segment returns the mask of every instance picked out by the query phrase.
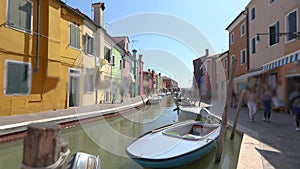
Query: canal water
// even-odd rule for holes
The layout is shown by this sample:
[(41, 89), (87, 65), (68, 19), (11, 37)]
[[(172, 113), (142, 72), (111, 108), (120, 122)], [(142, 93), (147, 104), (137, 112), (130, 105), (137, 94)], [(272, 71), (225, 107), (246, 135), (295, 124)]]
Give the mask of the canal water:
[[(79, 151), (86, 152), (92, 154), (99, 154), (102, 162), (103, 169), (144, 169), (125, 155), (125, 147), (134, 139), (140, 135), (158, 127), (173, 123), (182, 120), (178, 118), (177, 112), (173, 111), (175, 106), (171, 98), (164, 98), (159, 105), (148, 106), (125, 113), (120, 116), (88, 123), (83, 123), (79, 126), (62, 130), (61, 136), (69, 141), (69, 147), (72, 154)], [(222, 158), (220, 163), (215, 163), (214, 161), (216, 150), (213, 151), (200, 160), (190, 165), (177, 168), (178, 169), (235, 169), (236, 167), (242, 137), (237, 134), (234, 140), (229, 140), (230, 131), (227, 131), (227, 136), (224, 147)], [(22, 161), (23, 140), (8, 142), (9, 143), (0, 144), (0, 169), (19, 169)]]

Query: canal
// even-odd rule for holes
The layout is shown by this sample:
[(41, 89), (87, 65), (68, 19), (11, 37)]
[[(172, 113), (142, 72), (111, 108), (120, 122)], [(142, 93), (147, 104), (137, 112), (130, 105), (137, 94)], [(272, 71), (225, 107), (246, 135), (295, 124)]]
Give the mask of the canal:
[[(172, 110), (176, 107), (169, 96), (169, 98), (165, 97), (159, 105), (148, 106), (130, 111), (119, 116), (88, 123), (82, 123), (81, 125), (63, 130), (61, 136), (69, 141), (69, 147), (72, 154), (78, 151), (82, 151), (92, 154), (99, 154), (102, 162), (103, 169), (141, 169), (143, 168), (126, 156), (125, 149), (128, 144), (134, 139), (140, 135), (148, 131), (158, 127), (176, 122), (182, 120), (178, 118), (177, 112)], [(225, 149), (223, 152), (221, 163), (214, 163), (215, 150), (200, 160), (188, 166), (184, 166), (177, 169), (194, 169), (198, 168), (209, 169), (235, 169), (236, 167), (242, 137), (238, 134), (233, 141), (228, 138), (230, 135), (228, 130), (227, 137), (224, 145)], [(16, 169), (20, 168), (22, 160), (23, 140), (19, 140), (1, 144), (0, 145), (0, 169)]]

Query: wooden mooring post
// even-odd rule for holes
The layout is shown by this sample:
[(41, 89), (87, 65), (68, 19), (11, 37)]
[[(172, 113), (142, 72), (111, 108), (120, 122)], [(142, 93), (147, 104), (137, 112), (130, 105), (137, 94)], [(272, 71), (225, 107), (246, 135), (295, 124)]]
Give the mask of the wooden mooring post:
[(233, 59), (231, 63), (231, 70), (228, 83), (227, 86), (227, 91), (229, 95), (228, 96), (225, 103), (224, 110), (222, 116), (221, 124), (220, 137), (220, 142), (218, 146), (217, 145), (217, 150), (215, 160), (215, 162), (220, 162), (222, 154), (224, 142), (225, 142), (226, 129), (227, 125), (228, 111), (228, 107), (230, 103), (232, 95), (232, 86), (233, 78), (235, 70), (235, 60)]
[(236, 130), (236, 128), (239, 116), (241, 107), (243, 103), (244, 98), (246, 94), (246, 90), (243, 90), (240, 95), (239, 100), (239, 101), (236, 112), (234, 121), (232, 130), (230, 138), (231, 140), (234, 139)]
[(60, 138), (60, 127), (58, 124), (50, 123), (33, 123), (28, 125), (27, 133), (24, 139), (23, 158), (23, 163), (20, 169), (39, 168), (51, 168), (60, 169), (64, 167), (64, 163), (69, 153), (69, 149), (67, 148), (68, 144), (66, 140)]

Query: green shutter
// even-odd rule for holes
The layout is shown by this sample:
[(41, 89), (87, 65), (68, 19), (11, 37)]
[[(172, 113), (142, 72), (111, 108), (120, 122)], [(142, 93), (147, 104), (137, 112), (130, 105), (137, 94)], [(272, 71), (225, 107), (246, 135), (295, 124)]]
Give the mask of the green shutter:
[(6, 94), (25, 94), (29, 93), (29, 75), (30, 71), (29, 66), (28, 64), (17, 63), (11, 62), (7, 62), (7, 74), (6, 90)]
[(95, 53), (94, 40), (96, 39), (92, 38), (91, 39), (91, 53), (94, 57)]
[(76, 38), (75, 40), (76, 35), (75, 26), (76, 25), (70, 24), (70, 46), (75, 47), (77, 46), (75, 46), (76, 42)]
[(79, 49), (80, 49), (80, 28), (78, 27), (76, 27), (76, 48)]
[(86, 33), (84, 36), (84, 51), (86, 55), (88, 52), (88, 36)]

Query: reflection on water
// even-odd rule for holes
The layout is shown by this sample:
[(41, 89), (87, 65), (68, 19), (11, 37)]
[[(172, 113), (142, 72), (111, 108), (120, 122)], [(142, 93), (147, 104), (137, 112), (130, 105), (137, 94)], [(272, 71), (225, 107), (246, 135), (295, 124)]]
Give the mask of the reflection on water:
[[(62, 131), (62, 137), (69, 141), (69, 147), (71, 150), (71, 154), (80, 151), (86, 152), (92, 154), (99, 154), (103, 165), (103, 169), (142, 169), (142, 167), (137, 164), (132, 160), (126, 157), (125, 153), (125, 149), (129, 142), (133, 139), (144, 133), (157, 127), (172, 123), (178, 120), (177, 112), (172, 111), (175, 107), (171, 101), (166, 99), (161, 102), (160, 105), (154, 105), (135, 110), (118, 117), (102, 120), (72, 128), (66, 129)], [(214, 163), (215, 150), (197, 162), (187, 166), (180, 167), (177, 169), (187, 169), (185, 168), (193, 169), (200, 168), (207, 169), (231, 169), (236, 168), (236, 163), (241, 141), (241, 136), (237, 135), (234, 141), (227, 139), (225, 143), (225, 149), (223, 153), (222, 161), (218, 164)], [(3, 169), (20, 168), (22, 159), (23, 140), (19, 140), (0, 145), (0, 168)]]

